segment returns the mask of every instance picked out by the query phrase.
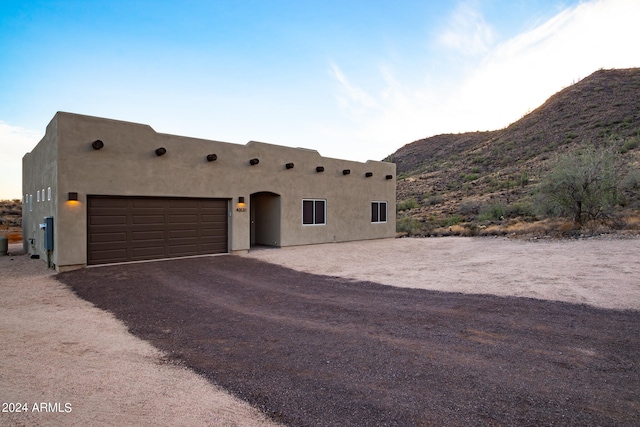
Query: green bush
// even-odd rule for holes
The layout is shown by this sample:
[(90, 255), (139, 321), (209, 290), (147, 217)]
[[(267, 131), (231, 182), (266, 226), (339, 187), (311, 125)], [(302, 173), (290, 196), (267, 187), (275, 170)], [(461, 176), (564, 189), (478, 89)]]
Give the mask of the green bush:
[(421, 222), (416, 219), (408, 215), (405, 215), (397, 219), (396, 226), (396, 232), (405, 232), (409, 235), (414, 235), (420, 232), (422, 228)]
[(479, 178), (479, 174), (477, 173), (473, 173), (469, 174), (463, 174), (462, 173), (461, 178), (464, 182), (468, 182), (477, 180)]
[(531, 203), (522, 201), (520, 202), (514, 203), (506, 207), (505, 217), (517, 217), (519, 216), (524, 217), (535, 217), (535, 210)]
[(504, 218), (506, 214), (506, 209), (504, 204), (500, 202), (494, 202), (489, 204), (483, 205), (480, 209), (478, 221), (489, 221), (505, 219)]
[(639, 144), (640, 137), (634, 137), (626, 140), (622, 146), (619, 152), (623, 154), (629, 151), (638, 147), (640, 143)]
[(633, 190), (640, 189), (640, 170), (631, 170), (621, 182), (620, 187), (625, 190)]
[(475, 215), (479, 213), (479, 203), (475, 201), (471, 200), (465, 200), (460, 204), (459, 208), (459, 212), (463, 215)]
[(453, 215), (453, 216), (445, 218), (441, 220), (440, 219), (439, 225), (442, 227), (448, 227), (459, 224), (463, 221), (462, 217), (458, 215)]
[(396, 210), (399, 211), (403, 211), (416, 208), (418, 207), (418, 204), (415, 198), (411, 198), (407, 199), (397, 203)]
[(427, 206), (432, 206), (437, 205), (443, 203), (444, 199), (443, 195), (438, 194), (435, 194), (428, 196), (424, 201)]
[(618, 201), (618, 191), (614, 152), (607, 149), (597, 149), (592, 146), (586, 146), (577, 152), (558, 156), (552, 171), (539, 188), (540, 193), (540, 206), (543, 214), (570, 217), (579, 228), (587, 221), (607, 217), (613, 210)]

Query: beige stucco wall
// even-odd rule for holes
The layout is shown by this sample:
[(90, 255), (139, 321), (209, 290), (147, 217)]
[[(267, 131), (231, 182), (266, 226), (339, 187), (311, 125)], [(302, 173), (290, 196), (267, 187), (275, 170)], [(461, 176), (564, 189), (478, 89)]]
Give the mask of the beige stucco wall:
[(33, 150), (23, 156), (22, 183), (22, 192), (23, 204), (22, 223), (23, 245), (26, 252), (33, 255), (40, 255), (45, 261), (50, 256), (50, 261), (55, 264), (57, 260), (56, 248), (59, 243), (55, 240), (56, 230), (58, 225), (54, 218), (54, 250), (48, 255), (44, 249), (44, 232), (39, 225), (44, 222), (44, 217), (51, 216), (55, 218), (59, 199), (59, 192), (57, 186), (57, 121), (54, 117), (47, 127), (45, 136)]
[[(60, 266), (86, 265), (87, 241), (86, 195), (226, 198), (230, 200), (229, 251), (242, 251), (250, 248), (251, 193), (270, 192), (280, 195), (280, 234), (278, 246), (282, 246), (391, 237), (395, 236), (395, 164), (371, 161), (365, 163), (326, 158), (313, 150), (292, 148), (251, 141), (245, 145), (156, 133), (151, 126), (59, 112), (51, 122), (43, 139), (23, 161), (25, 193), (47, 181), (55, 187), (56, 201), (50, 206), (55, 210), (56, 238), (55, 263)], [(327, 203), (327, 225), (302, 226), (302, 202), (304, 198), (325, 199)], [(370, 222), (371, 201), (388, 201), (388, 223), (376, 224)], [(78, 192), (80, 201), (74, 203), (65, 201), (68, 192)], [(91, 149), (91, 142), (98, 139), (104, 142), (104, 148), (97, 150)], [(239, 196), (245, 197), (245, 209), (236, 209)], [(159, 147), (165, 147), (168, 153), (159, 157), (154, 152)], [(208, 162), (205, 156), (212, 153), (217, 155), (217, 161)], [(261, 238), (278, 239), (269, 235), (274, 230), (264, 231)], [(248, 161), (258, 157), (259, 165), (251, 166)], [(316, 166), (324, 166), (325, 172), (317, 173)], [(294, 168), (286, 170), (285, 163), (294, 163)], [(351, 169), (350, 175), (342, 175), (342, 169)], [(373, 172), (373, 177), (365, 178), (365, 172)]]

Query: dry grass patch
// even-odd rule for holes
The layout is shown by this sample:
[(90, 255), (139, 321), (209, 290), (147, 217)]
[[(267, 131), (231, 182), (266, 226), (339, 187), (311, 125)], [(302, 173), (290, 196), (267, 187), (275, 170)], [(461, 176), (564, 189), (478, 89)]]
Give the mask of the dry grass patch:
[(625, 228), (632, 230), (640, 230), (640, 216), (639, 212), (634, 214), (627, 214), (623, 216), (623, 220), (627, 227)]
[(18, 243), (22, 241), (22, 232), (21, 228), (14, 227), (0, 226), (0, 235), (6, 237), (9, 243)]

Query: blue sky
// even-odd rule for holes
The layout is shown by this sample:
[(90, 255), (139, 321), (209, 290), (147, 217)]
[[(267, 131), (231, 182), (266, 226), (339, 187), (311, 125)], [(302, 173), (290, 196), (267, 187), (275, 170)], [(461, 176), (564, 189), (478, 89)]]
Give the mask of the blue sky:
[(438, 134), (503, 128), (540, 105), (552, 94), (599, 69), (640, 67), (640, 50), (637, 46), (640, 0), (484, 0), (438, 1), (317, 0), (170, 1), (154, 0), (94, 1), (76, 0), (24, 1), (3, 0), (0, 4), (0, 199), (21, 197), (21, 158), (42, 138), (46, 126), (58, 110), (147, 124), (159, 132), (244, 144), (251, 140), (318, 150), (324, 156), (363, 161), (381, 159), (413, 140)]

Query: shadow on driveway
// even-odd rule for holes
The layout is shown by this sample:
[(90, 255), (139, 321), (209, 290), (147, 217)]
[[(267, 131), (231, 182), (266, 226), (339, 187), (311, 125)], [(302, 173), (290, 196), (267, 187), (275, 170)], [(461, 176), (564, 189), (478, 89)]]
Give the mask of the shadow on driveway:
[(545, 425), (640, 425), (640, 312), (607, 310), (578, 305), (521, 298), (468, 295), (400, 288), (303, 273), (245, 257), (219, 256), (91, 268), (56, 275), (81, 297), (114, 314), (128, 326), (129, 330), (220, 386), (257, 407), (276, 420), (292, 426)]

